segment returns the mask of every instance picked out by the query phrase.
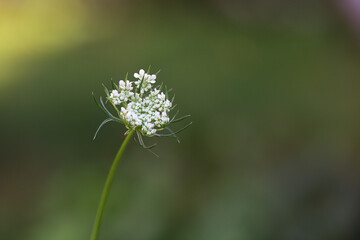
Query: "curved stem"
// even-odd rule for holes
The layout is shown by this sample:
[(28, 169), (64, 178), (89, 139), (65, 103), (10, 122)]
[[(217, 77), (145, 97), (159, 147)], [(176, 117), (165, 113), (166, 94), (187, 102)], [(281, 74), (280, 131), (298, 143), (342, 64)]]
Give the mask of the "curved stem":
[(131, 130), (133, 131), (130, 131), (125, 139), (122, 144), (116, 155), (110, 170), (104, 187), (99, 205), (96, 216), (92, 232), (91, 239), (92, 240), (97, 240), (98, 238), (102, 217), (104, 209), (109, 193), (110, 188), (112, 184), (113, 180), (117, 167), (118, 164), (121, 159), (125, 149), (135, 130)]

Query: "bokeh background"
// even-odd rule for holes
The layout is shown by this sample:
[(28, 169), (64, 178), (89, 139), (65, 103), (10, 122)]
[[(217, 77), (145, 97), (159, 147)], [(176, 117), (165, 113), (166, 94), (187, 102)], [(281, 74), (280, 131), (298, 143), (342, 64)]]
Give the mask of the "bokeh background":
[(111, 123), (104, 127), (96, 140), (92, 140), (95, 130), (104, 117), (93, 102), (91, 94), (104, 95), (101, 83), (107, 83), (111, 77), (117, 81), (151, 64), (154, 71), (162, 69), (158, 78), (174, 89), (180, 114), (192, 114), (193, 125), (181, 134), (181, 145), (171, 139), (146, 139), (147, 143), (159, 142), (155, 150), (161, 157), (156, 157), (132, 143), (127, 150), (116, 176), (105, 213), (100, 238), (110, 240), (183, 240), (342, 239), (360, 239), (360, 181), (359, 177), (360, 137), (360, 60), (359, 56), (360, 2), (356, 0), (321, 1), (311, 0), (216, 0), (188, 1), (43, 0), (0, 0), (0, 240), (77, 240), (89, 238), (102, 187), (114, 156), (123, 139), (124, 127)]

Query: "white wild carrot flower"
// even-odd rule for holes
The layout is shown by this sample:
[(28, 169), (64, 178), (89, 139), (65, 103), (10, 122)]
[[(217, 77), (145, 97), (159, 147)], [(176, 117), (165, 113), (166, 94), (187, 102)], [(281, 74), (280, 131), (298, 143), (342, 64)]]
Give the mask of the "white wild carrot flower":
[[(103, 125), (111, 121), (121, 123), (128, 129), (125, 133), (126, 137), (117, 154), (112, 165), (105, 184), (99, 205), (95, 220), (91, 237), (91, 240), (97, 240), (99, 235), (99, 231), (103, 213), (106, 202), (115, 173), (118, 164), (121, 159), (126, 147), (134, 133), (136, 132), (139, 145), (153, 153), (150, 149), (156, 145), (146, 146), (143, 141), (142, 136), (172, 137), (178, 140), (177, 134), (189, 126), (191, 122), (175, 132), (168, 126), (173, 123), (179, 122), (189, 117), (189, 114), (176, 119), (177, 111), (170, 119), (170, 112), (174, 109), (173, 103), (174, 97), (170, 100), (168, 96), (169, 91), (165, 88), (163, 92), (163, 83), (155, 87), (157, 77), (156, 74), (149, 74), (150, 67), (147, 73), (142, 69), (133, 75), (137, 80), (133, 82), (127, 79), (127, 74), (124, 80), (120, 80), (118, 85), (112, 82), (112, 90), (110, 91), (104, 86), (107, 99), (112, 105), (117, 114), (112, 113), (106, 107), (100, 96), (100, 105), (94, 96), (94, 101), (107, 117), (100, 125), (95, 134), (94, 139)], [(166, 134), (161, 132), (166, 131)]]
[[(174, 97), (170, 100), (168, 96), (169, 92), (165, 86), (165, 90), (162, 83), (156, 86), (157, 73), (151, 74), (140, 69), (138, 73), (133, 74), (135, 81), (128, 80), (126, 75), (125, 80), (120, 80), (118, 85), (112, 83), (113, 90), (110, 91), (104, 86), (107, 97), (107, 100), (111, 102), (117, 113), (115, 117), (105, 106), (105, 105), (100, 97), (100, 101), (101, 105), (97, 103), (98, 105), (108, 117), (100, 126), (98, 130), (106, 123), (112, 121), (123, 123), (128, 130), (127, 133), (130, 131), (136, 131), (140, 145), (148, 149), (151, 147), (155, 146), (155, 144), (149, 147), (145, 146), (141, 136), (173, 137), (178, 140), (177, 133), (183, 130), (191, 124), (191, 122), (178, 131), (175, 132), (169, 128), (169, 124), (177, 122), (189, 117), (189, 115), (176, 119), (175, 118), (178, 112), (170, 119), (170, 111), (174, 108), (173, 103)], [(166, 134), (160, 133), (167, 130)]]

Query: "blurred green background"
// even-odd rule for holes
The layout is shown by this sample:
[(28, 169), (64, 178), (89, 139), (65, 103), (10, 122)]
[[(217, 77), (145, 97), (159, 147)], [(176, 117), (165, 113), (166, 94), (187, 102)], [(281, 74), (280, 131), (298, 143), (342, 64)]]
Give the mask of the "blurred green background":
[[(0, 240), (77, 240), (89, 238), (101, 191), (112, 160), (123, 139), (124, 127), (111, 123), (104, 127), (96, 140), (92, 140), (93, 134), (104, 116), (93, 102), (91, 94), (104, 95), (101, 85), (110, 79), (119, 80), (151, 64), (154, 71), (161, 69), (158, 79), (174, 89), (180, 114), (192, 114), (193, 126), (180, 134), (181, 144), (171, 139), (156, 139), (159, 143), (155, 150), (161, 157), (157, 158), (132, 142), (127, 150), (116, 176), (105, 212), (100, 239), (153, 240), (331, 239), (359, 239), (360, 207), (359, 151), (360, 141), (360, 63), (356, 21), (339, 1), (231, 0), (174, 1), (54, 0), (1, 0), (0, 6)], [(145, 139), (151, 144), (155, 139)]]

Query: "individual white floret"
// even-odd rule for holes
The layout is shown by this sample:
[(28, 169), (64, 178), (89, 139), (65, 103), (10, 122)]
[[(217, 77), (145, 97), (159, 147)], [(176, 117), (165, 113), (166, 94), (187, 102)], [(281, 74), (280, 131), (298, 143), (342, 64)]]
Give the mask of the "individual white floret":
[(140, 93), (143, 94), (149, 90), (150, 90), (152, 86), (151, 83), (147, 82), (149, 81), (144, 80), (142, 85), (141, 86)]
[(166, 98), (165, 94), (162, 92), (159, 94), (158, 93), (158, 98), (162, 101), (164, 101)]
[(153, 97), (158, 95), (160, 91), (161, 90), (159, 90), (155, 88), (152, 92), (151, 90), (149, 97)]
[(143, 77), (145, 73), (146, 72), (142, 69), (140, 69), (139, 73), (134, 73), (134, 77), (140, 80), (142, 80)]
[(132, 84), (133, 83), (127, 80), (126, 81), (125, 83), (123, 80), (120, 80), (119, 83), (119, 88), (122, 90), (131, 91), (133, 89)]
[(111, 94), (110, 92), (110, 97), (109, 99), (113, 104), (118, 105), (121, 103), (120, 96), (120, 95), (117, 90), (112, 90)]
[(166, 109), (168, 112), (172, 106), (171, 100), (170, 102), (168, 99), (166, 99), (163, 106), (165, 110)]
[(148, 82), (149, 83), (153, 84), (157, 81), (155, 81), (156, 79), (156, 75), (155, 74), (149, 75), (150, 74), (145, 74), (144, 76), (144, 80)]
[(168, 116), (166, 111), (162, 112), (162, 114), (161, 118), (162, 124), (167, 124), (169, 121), (169, 116)]

